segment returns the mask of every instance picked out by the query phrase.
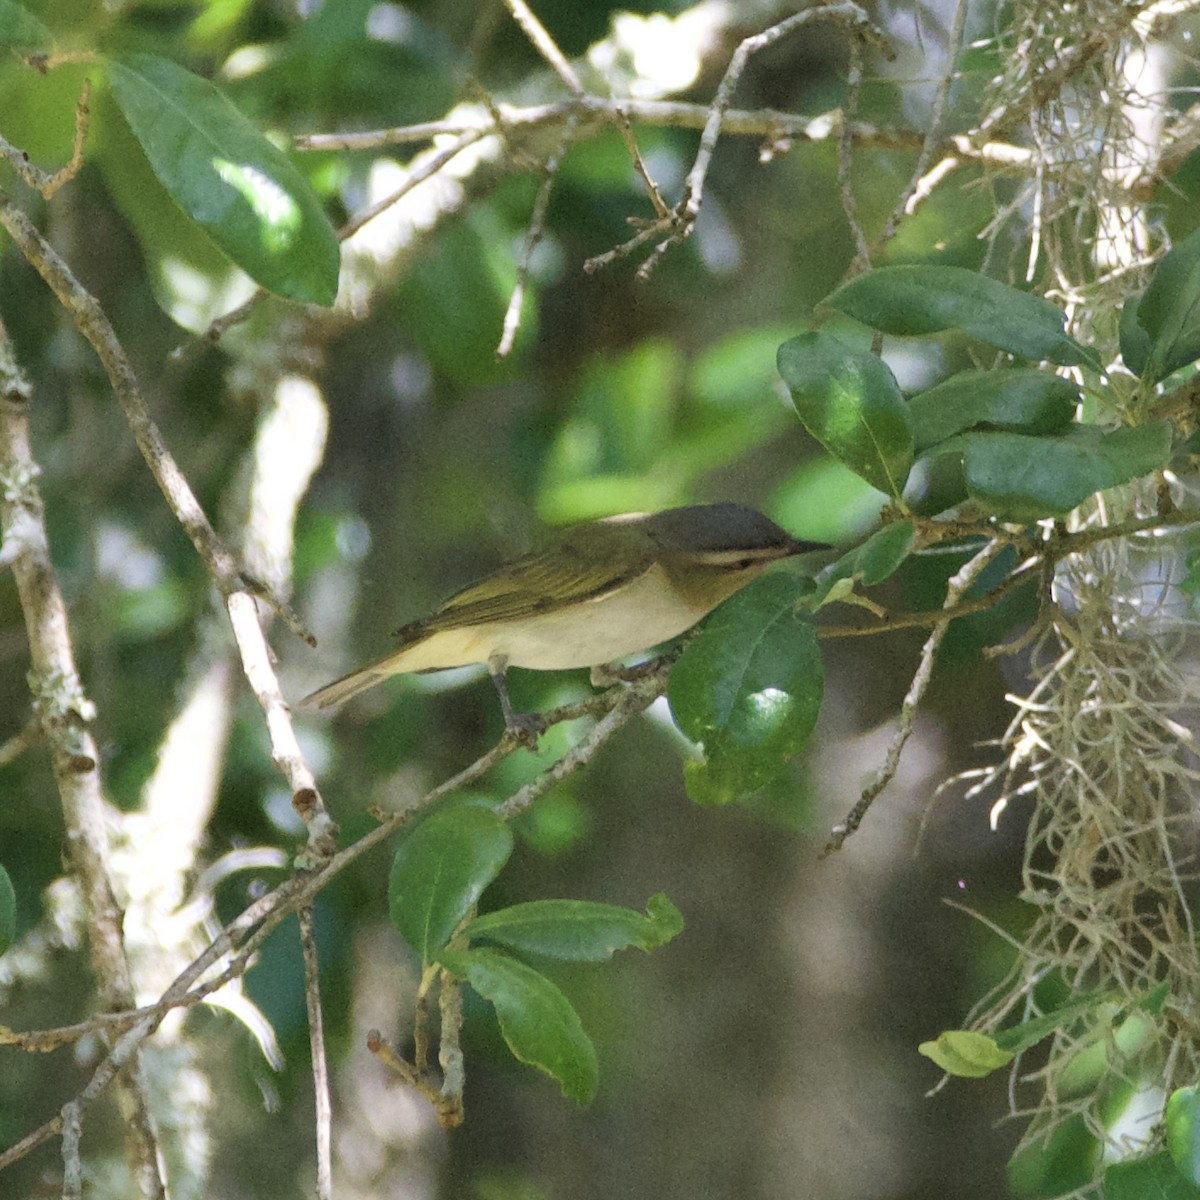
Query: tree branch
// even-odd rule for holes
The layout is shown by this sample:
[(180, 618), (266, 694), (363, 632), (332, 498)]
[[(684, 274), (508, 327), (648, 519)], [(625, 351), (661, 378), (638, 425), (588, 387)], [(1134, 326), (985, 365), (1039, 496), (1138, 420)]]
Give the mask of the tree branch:
[(299, 749), (289, 711), (283, 699), (251, 590), (246, 587), (237, 563), (217, 535), (147, 409), (135, 373), (103, 309), (24, 214), (0, 190), (0, 222), (69, 313), (77, 329), (95, 349), (124, 412), (140, 451), (170, 508), (200, 555), (224, 600), (247, 679), (263, 711), (271, 741), (273, 759), (289, 783), (295, 807), (309, 830), (309, 852), (318, 857), (328, 856), (336, 844), (336, 826), (325, 809), (314, 778)]
[[(134, 991), (122, 933), (122, 914), (116, 900), (109, 863), (108, 806), (102, 791), (98, 752), (90, 730), (95, 709), (84, 693), (72, 650), (65, 602), (49, 552), (42, 501), (35, 482), (39, 472), (30, 447), (28, 408), (32, 390), (13, 357), (6, 331), (0, 326), (0, 516), (6, 543), (20, 529), (21, 544), (10, 560), (24, 616), (32, 663), (30, 678), (36, 715), (51, 753), (51, 762), (63, 812), (72, 870), (82, 898), (91, 958), (102, 1005), (112, 1010), (133, 1007)], [(129, 1056), (117, 1083), (125, 1116), (126, 1151), (137, 1194), (150, 1200), (166, 1197), (159, 1166), (159, 1150), (137, 1055)], [(74, 1140), (64, 1140), (64, 1171), (69, 1179), (79, 1174)]]

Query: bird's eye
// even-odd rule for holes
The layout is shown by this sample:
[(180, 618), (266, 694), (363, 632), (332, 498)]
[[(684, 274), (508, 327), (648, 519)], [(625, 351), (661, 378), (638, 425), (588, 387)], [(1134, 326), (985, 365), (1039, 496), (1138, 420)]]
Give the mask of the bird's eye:
[(740, 571), (745, 570), (756, 564), (756, 560), (749, 557), (744, 559), (735, 561), (731, 567), (736, 571)]

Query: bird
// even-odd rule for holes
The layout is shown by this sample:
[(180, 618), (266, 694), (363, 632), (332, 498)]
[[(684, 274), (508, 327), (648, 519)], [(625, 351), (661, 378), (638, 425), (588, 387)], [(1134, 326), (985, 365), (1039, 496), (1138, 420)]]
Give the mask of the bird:
[(555, 530), (543, 546), (455, 593), (430, 615), (412, 621), (395, 632), (400, 642), (390, 653), (313, 691), (301, 703), (323, 709), (333, 707), (397, 674), (426, 672), (485, 663), (499, 694), (507, 730), (522, 741), (537, 740), (537, 715), (514, 712), (504, 678), (508, 667), (555, 670), (602, 667), (677, 638), (775, 561), (830, 547), (824, 543), (798, 539), (755, 509), (736, 503), (720, 502), (679, 507), (657, 512), (620, 514)]

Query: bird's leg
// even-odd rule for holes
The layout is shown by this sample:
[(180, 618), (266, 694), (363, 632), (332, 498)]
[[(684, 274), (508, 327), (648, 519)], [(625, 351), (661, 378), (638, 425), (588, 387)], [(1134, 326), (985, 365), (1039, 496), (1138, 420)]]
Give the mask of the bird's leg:
[(524, 746), (532, 752), (537, 752), (538, 736), (546, 730), (545, 718), (539, 713), (519, 713), (514, 710), (507, 689), (505, 677), (507, 658), (500, 654), (493, 654), (488, 661), (488, 669), (500, 700), (505, 721), (506, 735), (518, 744)]

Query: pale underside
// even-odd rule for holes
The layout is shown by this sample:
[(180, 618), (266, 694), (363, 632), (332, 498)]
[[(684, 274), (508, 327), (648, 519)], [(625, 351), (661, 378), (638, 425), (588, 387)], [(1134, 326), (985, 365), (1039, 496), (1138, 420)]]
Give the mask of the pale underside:
[(487, 662), (495, 656), (503, 657), (507, 665), (546, 670), (570, 669), (608, 663), (674, 638), (695, 624), (714, 606), (710, 597), (703, 601), (688, 600), (669, 584), (662, 566), (655, 565), (623, 587), (557, 610), (522, 616), (520, 620), (488, 622), (463, 628), (439, 629), (377, 664), (381, 673), (415, 672)]
[[(395, 653), (330, 683), (305, 699), (321, 708), (332, 707), (398, 673), (430, 671), (483, 663), (501, 671), (510, 666), (554, 671), (608, 664), (678, 637), (762, 570), (766, 562), (753, 564), (733, 575), (713, 576), (707, 588), (680, 589), (660, 564), (653, 564), (635, 578), (620, 580), (620, 585), (549, 611), (472, 624), (439, 628), (423, 635), (415, 628), (415, 638)], [(433, 619), (453, 619), (445, 607)]]

